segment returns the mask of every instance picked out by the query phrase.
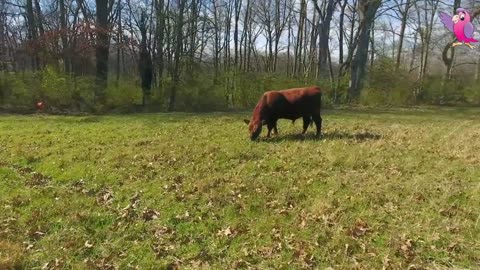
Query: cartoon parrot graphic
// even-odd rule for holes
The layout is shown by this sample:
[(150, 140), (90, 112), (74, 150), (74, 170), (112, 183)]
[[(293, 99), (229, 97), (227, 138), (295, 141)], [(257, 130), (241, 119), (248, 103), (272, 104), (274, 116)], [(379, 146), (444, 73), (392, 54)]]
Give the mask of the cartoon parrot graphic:
[(471, 22), (471, 18), (469, 12), (465, 9), (459, 7), (456, 11), (457, 15), (451, 16), (444, 12), (440, 12), (439, 17), (441, 21), (447, 29), (454, 33), (458, 42), (452, 44), (453, 47), (464, 44), (472, 49), (475, 47), (470, 43), (475, 43), (479, 40), (473, 39), (474, 35), (475, 29)]

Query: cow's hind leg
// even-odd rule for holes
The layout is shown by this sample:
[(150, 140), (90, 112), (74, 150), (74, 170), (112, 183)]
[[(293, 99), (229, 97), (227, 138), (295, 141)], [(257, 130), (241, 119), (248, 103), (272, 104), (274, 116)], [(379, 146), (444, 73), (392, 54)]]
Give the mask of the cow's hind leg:
[(320, 113), (316, 113), (312, 115), (312, 118), (315, 123), (317, 129), (316, 134), (317, 137), (320, 137), (321, 135), (322, 123), (322, 119)]
[(303, 119), (303, 128), (302, 135), (304, 135), (305, 134), (307, 130), (309, 125), (310, 125), (311, 121), (311, 117), (309, 116), (304, 116)]

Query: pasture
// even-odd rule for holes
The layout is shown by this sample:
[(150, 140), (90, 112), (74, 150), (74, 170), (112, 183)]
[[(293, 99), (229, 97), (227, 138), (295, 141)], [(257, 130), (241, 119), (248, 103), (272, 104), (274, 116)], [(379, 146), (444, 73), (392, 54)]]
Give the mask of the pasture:
[(260, 142), (250, 142), (244, 119), (251, 114), (155, 114), (87, 116), (0, 115), (0, 268), (47, 269), (325, 269), (480, 269), (480, 109), (418, 109), (332, 110), (323, 112), (323, 139), (314, 139), (314, 126), (310, 127), (305, 138), (300, 137), (302, 122), (279, 121), (279, 136), (267, 140), (265, 127)]

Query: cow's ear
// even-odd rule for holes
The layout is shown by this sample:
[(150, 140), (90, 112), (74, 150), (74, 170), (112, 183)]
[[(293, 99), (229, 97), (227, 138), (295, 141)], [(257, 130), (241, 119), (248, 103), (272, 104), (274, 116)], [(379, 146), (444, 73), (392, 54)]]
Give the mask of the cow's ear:
[(249, 125), (250, 121), (246, 119), (243, 120), (245, 124)]

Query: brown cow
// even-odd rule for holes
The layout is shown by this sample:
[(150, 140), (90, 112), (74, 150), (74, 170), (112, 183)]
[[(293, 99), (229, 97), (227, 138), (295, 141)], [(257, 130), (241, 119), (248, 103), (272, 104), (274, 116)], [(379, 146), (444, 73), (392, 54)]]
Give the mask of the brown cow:
[(249, 126), (250, 137), (253, 141), (260, 135), (263, 125), (267, 124), (268, 132), (267, 137), (269, 137), (273, 128), (275, 134), (278, 134), (277, 127), (277, 119), (289, 119), (293, 121), (303, 116), (303, 130), (302, 135), (305, 133), (309, 125), (314, 121), (317, 129), (316, 133), (317, 137), (321, 134), (322, 119), (320, 115), (321, 101), (321, 93), (320, 88), (316, 86), (311, 87), (296, 88), (278, 91), (269, 91), (264, 93), (254, 109), (251, 120), (244, 120)]

